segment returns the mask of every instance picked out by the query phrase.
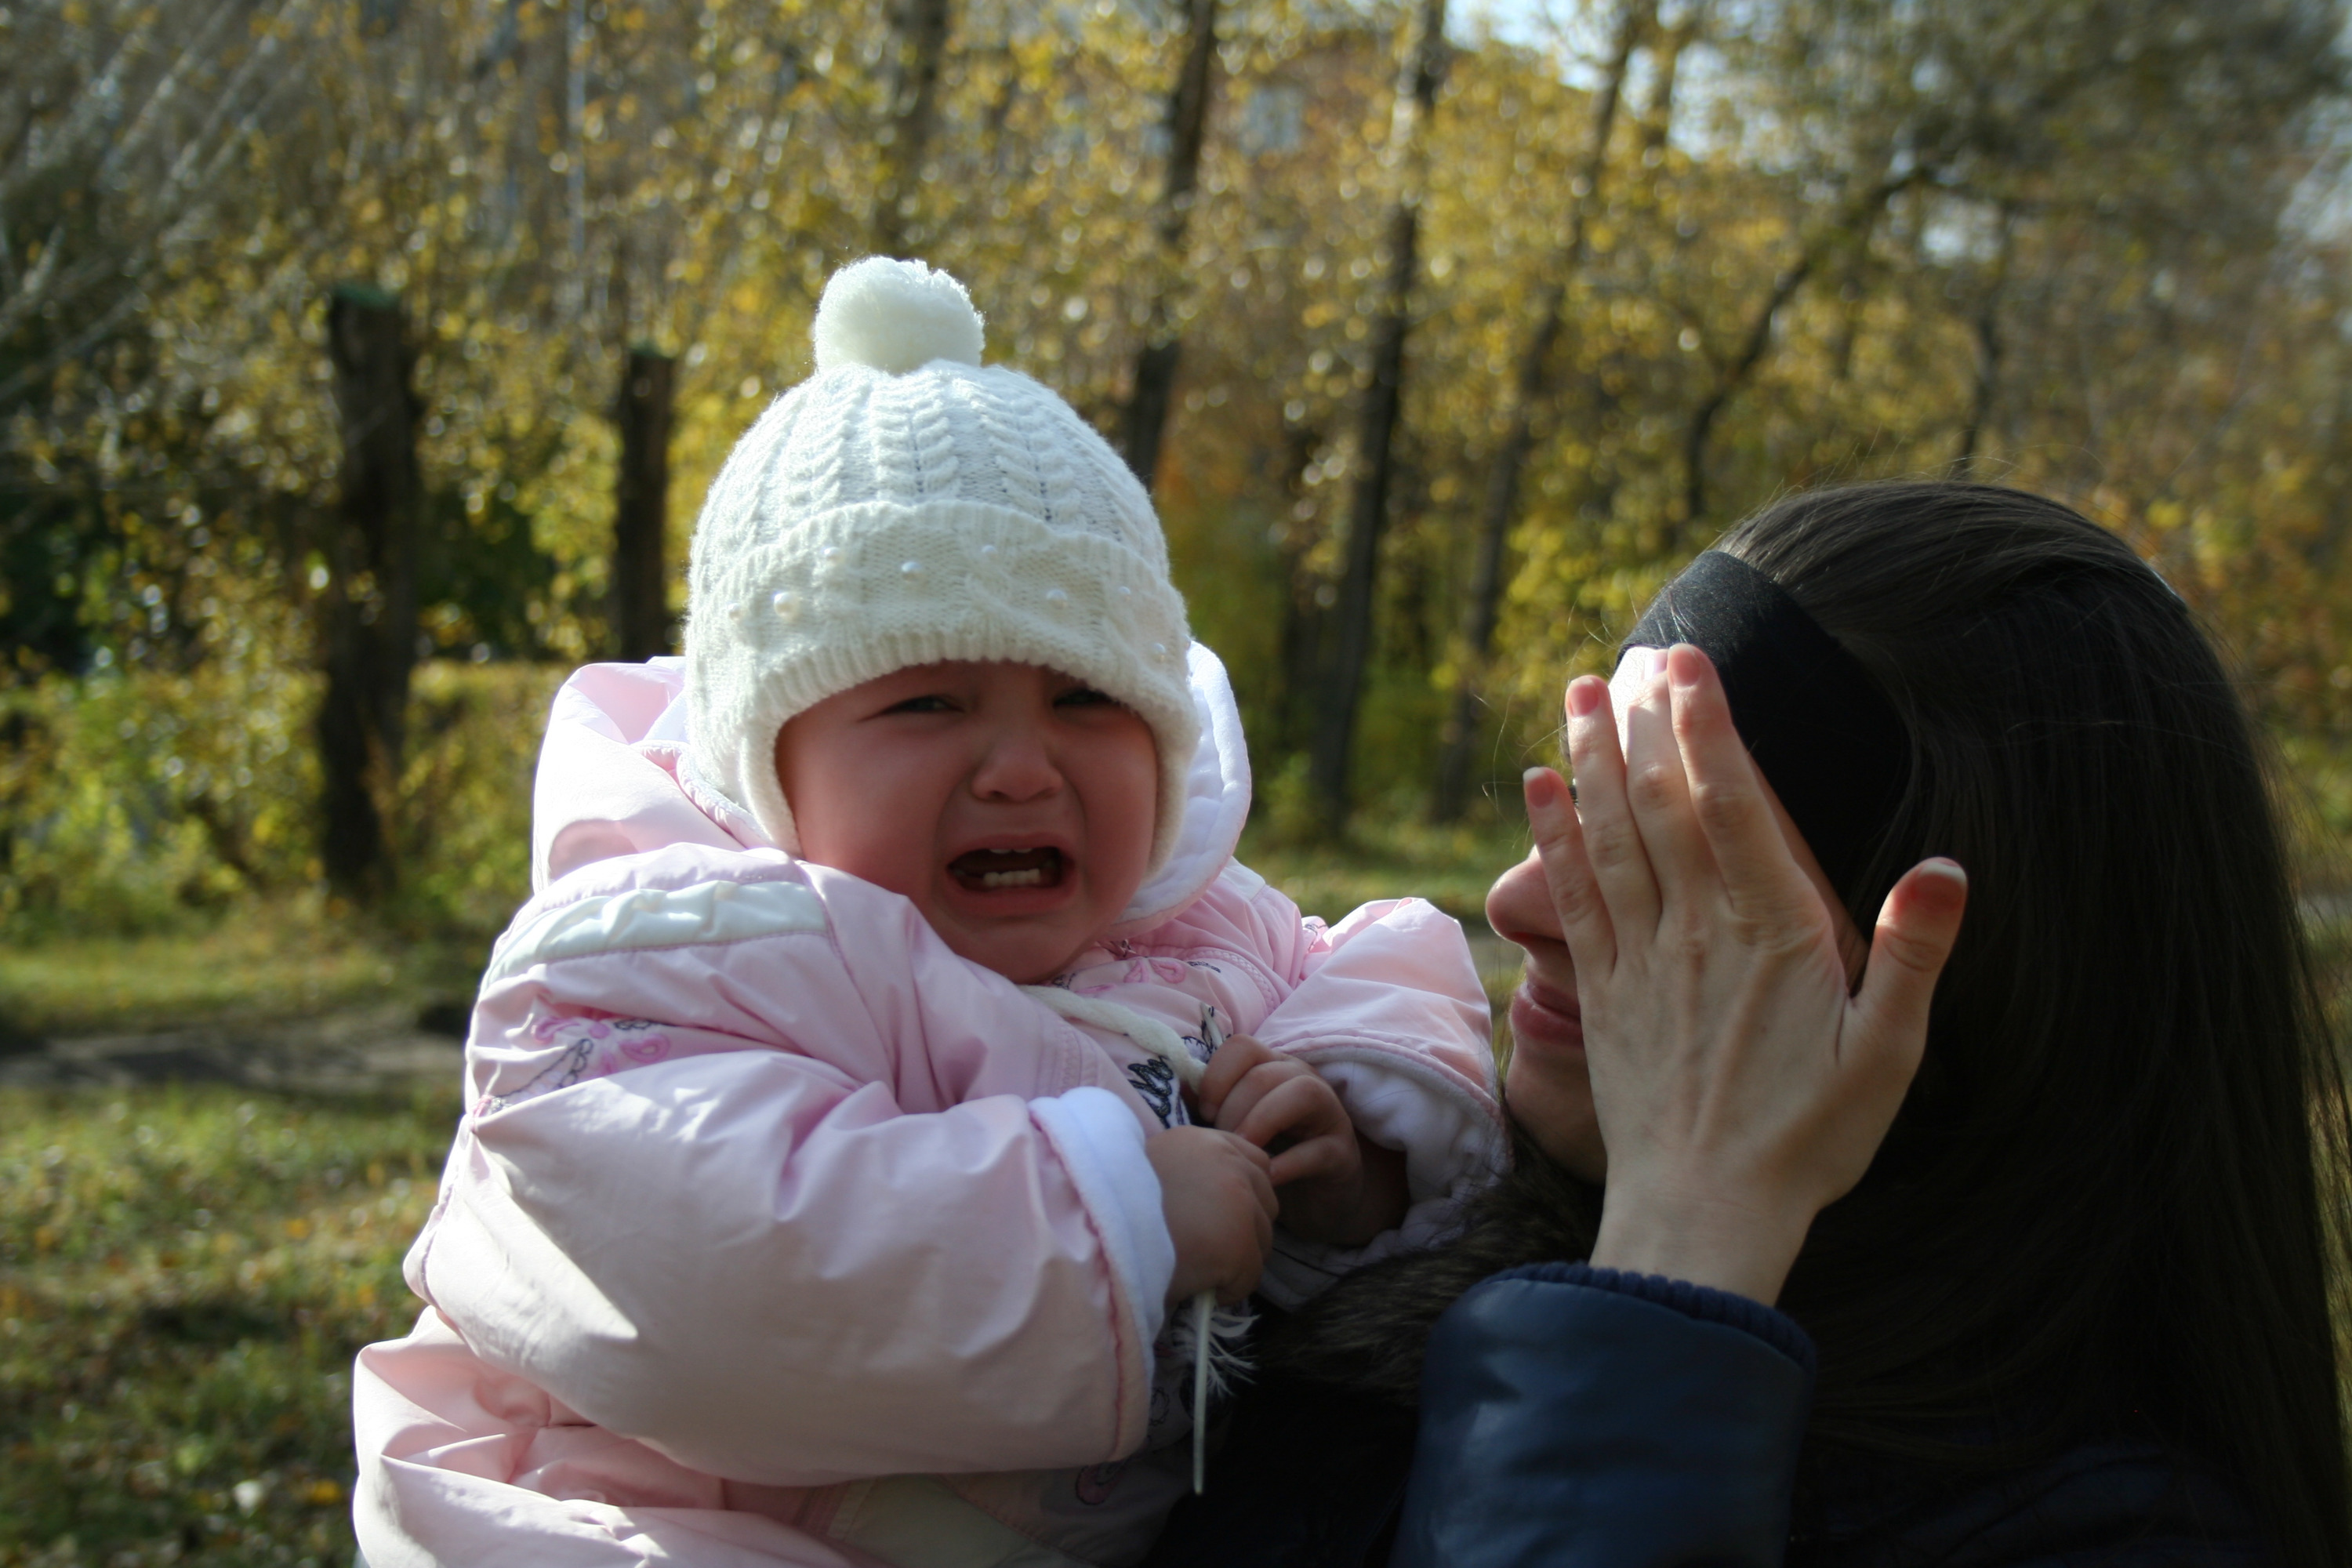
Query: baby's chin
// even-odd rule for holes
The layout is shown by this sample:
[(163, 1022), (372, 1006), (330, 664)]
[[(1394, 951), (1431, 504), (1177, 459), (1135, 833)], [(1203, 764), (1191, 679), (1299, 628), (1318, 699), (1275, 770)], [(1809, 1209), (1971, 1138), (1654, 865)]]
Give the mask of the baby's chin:
[(1102, 943), (1108, 935), (1108, 921), (1098, 929), (1055, 931), (1050, 924), (1010, 917), (998, 920), (941, 919), (933, 917), (932, 924), (948, 946), (960, 956), (1021, 984), (1043, 984), (1069, 971), (1083, 954)]

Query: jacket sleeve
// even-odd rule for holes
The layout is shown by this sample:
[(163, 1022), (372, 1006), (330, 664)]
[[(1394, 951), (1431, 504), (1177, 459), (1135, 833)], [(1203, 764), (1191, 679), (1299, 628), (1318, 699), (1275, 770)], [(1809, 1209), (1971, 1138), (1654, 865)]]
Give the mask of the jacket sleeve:
[[(1043, 1095), (991, 1089), (1037, 1082), (1034, 1058), (1083, 1048), (1024, 997), (941, 972), (935, 985), (907, 983), (939, 953), (891, 950), (936, 939), (867, 910), (848, 931), (779, 856), (772, 880), (695, 881), (696, 866), (530, 910), (494, 959), (468, 1047), (473, 1099), (446, 1173), (441, 1204), (410, 1258), (409, 1277), (492, 1368), (521, 1375), (585, 1417), (698, 1470), (741, 1481), (805, 1486), (879, 1474), (1038, 1468), (1108, 1460), (1139, 1445), (1149, 1418), (1150, 1349), (1173, 1261), (1138, 1118), (1108, 1091), (1075, 1081)], [(845, 943), (900, 984), (886, 996), (840, 952)]]
[(1507, 1139), (1495, 1089), (1489, 1007), (1460, 924), (1423, 900), (1409, 899), (1366, 905), (1327, 932), (1316, 922), (1299, 922), (1295, 908), (1269, 889), (1256, 901), (1277, 900), (1301, 932), (1288, 992), (1255, 1031), (1262, 1043), (1304, 1060), (1334, 1087), (1360, 1132), (1369, 1141), (1404, 1152), (1410, 1206), (1402, 1225), (1361, 1248), (1329, 1247), (1282, 1235), (1260, 1288), (1279, 1305), (1294, 1308), (1339, 1277), (1388, 1255), (1426, 1247), (1454, 1229), (1463, 1203), (1496, 1180), (1507, 1160)]
[(1742, 1297), (1658, 1279), (1568, 1265), (1544, 1265), (1503, 1273), (1471, 1289), (1437, 1323), (1423, 1367), (1422, 1418), (1392, 1568), (1773, 1568), (1783, 1561), (1797, 1459), (1814, 1377), (1811, 1343), (1790, 1320)]

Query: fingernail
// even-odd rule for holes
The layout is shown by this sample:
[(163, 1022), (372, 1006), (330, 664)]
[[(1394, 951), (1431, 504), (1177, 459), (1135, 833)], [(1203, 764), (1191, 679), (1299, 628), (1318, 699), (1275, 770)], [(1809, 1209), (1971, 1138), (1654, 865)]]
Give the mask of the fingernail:
[(1689, 689), (1697, 685), (1702, 652), (1692, 645), (1678, 644), (1666, 653), (1665, 665), (1672, 684), (1679, 689)]
[(1915, 896), (1929, 906), (1940, 905), (1948, 911), (1957, 912), (1965, 907), (1969, 895), (1969, 882), (1966, 871), (1958, 862), (1943, 856), (1922, 861), (1916, 870), (1927, 874), (1926, 880), (1914, 883)]
[(1530, 809), (1545, 808), (1556, 804), (1555, 784), (1558, 776), (1549, 767), (1531, 766), (1523, 772), (1523, 788), (1526, 800)]
[(1605, 686), (1594, 677), (1582, 677), (1570, 683), (1567, 694), (1567, 708), (1570, 718), (1589, 717), (1599, 706)]

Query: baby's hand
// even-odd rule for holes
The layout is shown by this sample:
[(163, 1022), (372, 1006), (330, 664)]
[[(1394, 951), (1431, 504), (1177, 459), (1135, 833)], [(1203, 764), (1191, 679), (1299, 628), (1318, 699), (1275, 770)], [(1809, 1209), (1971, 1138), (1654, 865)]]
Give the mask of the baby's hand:
[(1271, 1152), (1270, 1176), (1280, 1195), (1279, 1217), (1287, 1231), (1305, 1239), (1343, 1246), (1359, 1246), (1401, 1221), (1407, 1204), (1402, 1155), (1361, 1140), (1332, 1088), (1305, 1064), (1272, 1050), (1246, 1035), (1226, 1039), (1211, 1058), (1199, 1089), (1200, 1112), (1215, 1126)]
[(1147, 1139), (1146, 1154), (1160, 1181), (1164, 1215), (1176, 1253), (1176, 1266), (1167, 1299), (1171, 1310), (1203, 1289), (1214, 1289), (1221, 1302), (1240, 1301), (1255, 1288), (1270, 1247), (1277, 1203), (1270, 1177), (1268, 1156), (1260, 1149), (1231, 1133), (1187, 1125), (1162, 1131)]

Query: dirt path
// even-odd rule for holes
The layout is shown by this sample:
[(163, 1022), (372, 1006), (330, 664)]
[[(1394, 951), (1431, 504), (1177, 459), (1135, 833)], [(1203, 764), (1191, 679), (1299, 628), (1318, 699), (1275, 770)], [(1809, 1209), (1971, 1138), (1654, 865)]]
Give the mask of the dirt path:
[(419, 1027), (415, 1004), (381, 1005), (294, 1020), (217, 1023), (178, 1030), (59, 1039), (0, 1058), (0, 1087), (117, 1087), (167, 1081), (226, 1083), (273, 1090), (335, 1092), (400, 1089), (424, 1084), (457, 1084), (462, 1051), (457, 1038)]

